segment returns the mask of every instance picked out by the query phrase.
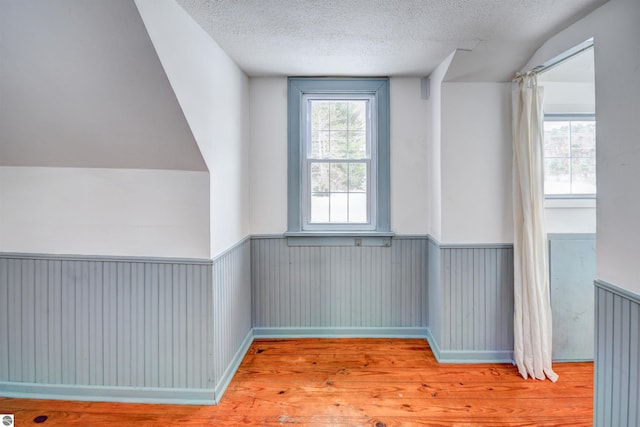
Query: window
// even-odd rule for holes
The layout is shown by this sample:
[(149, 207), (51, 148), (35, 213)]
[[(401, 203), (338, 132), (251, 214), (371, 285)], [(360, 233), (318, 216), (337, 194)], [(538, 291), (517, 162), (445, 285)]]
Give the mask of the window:
[(339, 78), (289, 78), (289, 232), (389, 232), (389, 111), (388, 78), (359, 79)]
[(596, 123), (594, 114), (574, 115), (546, 114), (544, 125), (544, 179), (545, 196), (592, 196), (596, 194), (596, 154), (595, 150), (596, 138), (595, 129)]

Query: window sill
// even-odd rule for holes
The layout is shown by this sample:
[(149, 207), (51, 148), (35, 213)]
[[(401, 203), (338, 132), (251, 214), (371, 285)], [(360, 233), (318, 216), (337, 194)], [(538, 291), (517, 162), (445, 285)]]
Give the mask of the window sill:
[(592, 209), (596, 207), (596, 197), (579, 197), (563, 198), (555, 197), (551, 198), (547, 197), (544, 202), (545, 209)]
[(335, 247), (339, 246), (370, 247), (390, 247), (394, 232), (359, 232), (355, 231), (343, 232), (313, 232), (305, 231), (303, 232), (289, 232), (285, 233), (288, 246), (309, 246), (313, 247), (330, 246)]

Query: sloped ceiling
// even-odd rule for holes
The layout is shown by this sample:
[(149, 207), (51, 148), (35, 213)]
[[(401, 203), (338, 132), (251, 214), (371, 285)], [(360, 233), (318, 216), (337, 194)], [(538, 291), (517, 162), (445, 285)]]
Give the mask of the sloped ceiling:
[(27, 0), (3, 0), (0, 4), (0, 166), (38, 166), (185, 170), (207, 171), (204, 162), (133, 1), (129, 0), (63, 0), (49, 1)]
[(391, 75), (426, 76), (454, 50), (461, 49), (451, 65), (449, 80), (470, 81), (509, 81), (513, 76), (548, 38), (606, 2), (601, 0), (358, 0), (176, 0), (250, 76), (319, 75)]

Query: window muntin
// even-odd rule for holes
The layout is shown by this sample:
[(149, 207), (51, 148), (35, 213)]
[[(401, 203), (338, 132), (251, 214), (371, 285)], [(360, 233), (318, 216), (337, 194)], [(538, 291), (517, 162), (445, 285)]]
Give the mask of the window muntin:
[(376, 153), (375, 120), (375, 98), (371, 95), (335, 94), (307, 94), (302, 97), (302, 115), (304, 119), (302, 178), (303, 176), (303, 229), (308, 230), (320, 230), (328, 228), (343, 227), (352, 229), (371, 230), (375, 229), (375, 211)]
[(596, 194), (596, 150), (595, 115), (577, 115), (573, 116), (561, 115), (545, 115), (544, 130), (544, 183), (545, 195), (554, 197), (563, 196), (592, 196)]

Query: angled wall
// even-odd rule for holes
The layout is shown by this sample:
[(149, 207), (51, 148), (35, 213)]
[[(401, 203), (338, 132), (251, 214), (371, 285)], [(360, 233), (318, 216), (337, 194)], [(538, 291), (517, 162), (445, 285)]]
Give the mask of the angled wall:
[(164, 69), (210, 173), (210, 226), (211, 256), (216, 256), (246, 237), (249, 233), (249, 79), (214, 41), (176, 2), (169, 0), (154, 1), (148, 0), (136, 0), (136, 4)]
[(0, 82), (0, 166), (153, 169), (207, 171), (204, 162), (136, 8), (132, 2), (124, 0), (88, 3), (76, 0), (63, 0), (52, 3), (33, 0), (3, 0), (0, 16), (0, 50), (2, 78)]

